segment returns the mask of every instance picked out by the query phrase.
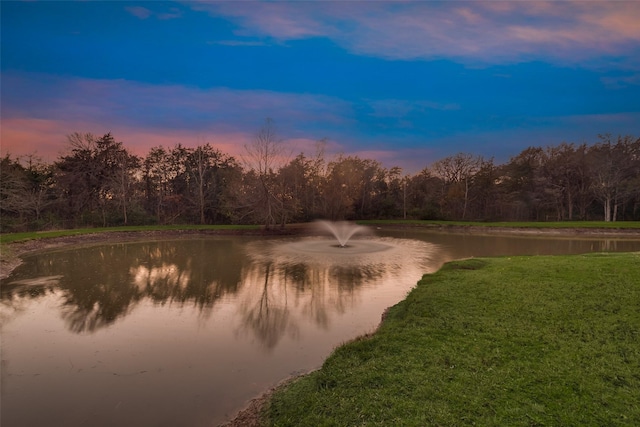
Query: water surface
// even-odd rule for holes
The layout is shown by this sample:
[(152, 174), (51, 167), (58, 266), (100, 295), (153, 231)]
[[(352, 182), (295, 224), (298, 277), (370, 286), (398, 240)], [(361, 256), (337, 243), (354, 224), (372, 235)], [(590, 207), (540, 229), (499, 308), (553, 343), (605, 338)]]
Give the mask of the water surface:
[(211, 426), (227, 420), (248, 400), (288, 376), (318, 368), (335, 346), (375, 329), (385, 308), (401, 300), (423, 274), (435, 271), (446, 261), (472, 256), (499, 255), (580, 253), (607, 250), (640, 251), (640, 240), (551, 239), (430, 233), (422, 231), (389, 231), (374, 237), (352, 241), (350, 249), (332, 248), (327, 240), (315, 238), (289, 239), (226, 237), (108, 244), (48, 252), (29, 257), (2, 285), (0, 316), (2, 323), (2, 426)]

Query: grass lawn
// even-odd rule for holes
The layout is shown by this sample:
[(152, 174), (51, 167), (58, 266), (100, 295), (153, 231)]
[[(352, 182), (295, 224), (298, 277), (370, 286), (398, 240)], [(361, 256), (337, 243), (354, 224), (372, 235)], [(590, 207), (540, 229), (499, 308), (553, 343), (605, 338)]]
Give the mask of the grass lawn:
[(424, 277), (406, 299), (392, 308), (377, 333), (338, 347), (319, 370), (299, 379), (274, 394), (263, 415), (267, 424), (275, 426), (442, 426), (640, 426), (640, 252), (562, 256), (514, 257), (468, 260), (449, 263), (436, 273)]

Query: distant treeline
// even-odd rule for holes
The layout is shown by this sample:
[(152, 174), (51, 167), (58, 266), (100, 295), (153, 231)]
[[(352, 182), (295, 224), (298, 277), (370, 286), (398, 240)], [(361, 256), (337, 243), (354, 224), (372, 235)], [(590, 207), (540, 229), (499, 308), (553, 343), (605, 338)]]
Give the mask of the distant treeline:
[(404, 175), (400, 167), (384, 168), (377, 160), (341, 155), (327, 160), (320, 142), (314, 155), (284, 156), (282, 145), (277, 139), (271, 122), (267, 121), (241, 159), (236, 159), (207, 144), (190, 149), (179, 144), (171, 148), (153, 147), (144, 158), (134, 155), (109, 133), (101, 137), (77, 133), (68, 136), (68, 153), (59, 157), (53, 164), (43, 163), (34, 155), (17, 158), (6, 155), (0, 162), (0, 231), (5, 232), (78, 227), (156, 224), (260, 224), (271, 227), (323, 218), (336, 220), (381, 219), (431, 219), (487, 221), (640, 220), (640, 138), (604, 135), (594, 144), (563, 143), (556, 146), (527, 148), (503, 165), (473, 154), (461, 153), (437, 161), (414, 175)]

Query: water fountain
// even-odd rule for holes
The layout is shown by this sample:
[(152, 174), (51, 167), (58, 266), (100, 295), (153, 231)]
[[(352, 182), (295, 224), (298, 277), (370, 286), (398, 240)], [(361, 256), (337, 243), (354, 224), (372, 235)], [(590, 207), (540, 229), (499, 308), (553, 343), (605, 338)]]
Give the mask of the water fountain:
[(358, 233), (363, 233), (368, 230), (365, 227), (345, 221), (336, 222), (332, 222), (324, 220), (317, 221), (319, 229), (328, 231), (335, 237), (338, 242), (338, 247), (342, 248), (346, 248), (348, 242), (351, 237)]
[[(383, 252), (390, 256), (389, 251), (396, 249), (397, 245), (385, 239), (380, 239), (374, 236), (371, 230), (367, 227), (344, 221), (339, 222), (323, 221), (317, 221), (313, 230), (314, 237), (300, 238), (278, 245), (274, 250), (281, 254), (285, 254), (294, 258), (304, 258), (305, 261), (342, 263), (348, 259), (350, 263), (370, 263), (372, 255)], [(357, 234), (358, 239), (354, 238)]]

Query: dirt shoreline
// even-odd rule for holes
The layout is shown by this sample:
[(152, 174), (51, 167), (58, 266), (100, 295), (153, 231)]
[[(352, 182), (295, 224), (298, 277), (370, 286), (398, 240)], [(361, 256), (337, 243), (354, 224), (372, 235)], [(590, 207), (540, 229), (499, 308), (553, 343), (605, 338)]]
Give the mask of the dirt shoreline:
[[(134, 241), (191, 238), (199, 236), (232, 235), (254, 236), (304, 234), (307, 229), (303, 226), (295, 226), (282, 230), (277, 229), (272, 231), (258, 230), (173, 230), (118, 232), (107, 232), (31, 240), (6, 244), (0, 258), (0, 279), (6, 279), (16, 267), (22, 264), (22, 257), (36, 252), (76, 246), (82, 246), (105, 243), (117, 243)], [(375, 224), (371, 226), (380, 229), (417, 228), (427, 229), (431, 231), (476, 234), (494, 234), (540, 236), (551, 236), (640, 239), (640, 229), (569, 228), (559, 229), (479, 226), (427, 225)], [(244, 407), (229, 420), (219, 426), (227, 427), (260, 427), (261, 415), (265, 406), (275, 391), (295, 380), (298, 376), (286, 379), (246, 403)]]
[(428, 224), (424, 225), (418, 224), (402, 224), (384, 225), (372, 224), (373, 227), (392, 229), (405, 229), (410, 228), (423, 229), (436, 232), (450, 232), (482, 235), (484, 234), (522, 235), (529, 236), (592, 237), (623, 238), (640, 239), (640, 229), (624, 228), (550, 228), (489, 226), (473, 225), (448, 225)]

